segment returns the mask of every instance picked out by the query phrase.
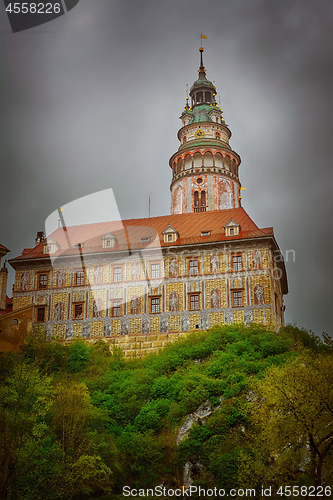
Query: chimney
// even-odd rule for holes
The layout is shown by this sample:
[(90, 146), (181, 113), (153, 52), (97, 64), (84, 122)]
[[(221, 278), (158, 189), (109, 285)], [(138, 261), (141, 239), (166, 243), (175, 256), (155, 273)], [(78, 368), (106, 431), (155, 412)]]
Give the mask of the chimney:
[(40, 242), (44, 240), (44, 232), (42, 231), (38, 231), (40, 232), (37, 232), (36, 240), (34, 241), (36, 241), (36, 245), (40, 243)]
[(8, 271), (6, 267), (6, 261), (3, 267), (0, 271), (0, 310), (5, 310), (6, 308), (6, 293), (7, 285)]

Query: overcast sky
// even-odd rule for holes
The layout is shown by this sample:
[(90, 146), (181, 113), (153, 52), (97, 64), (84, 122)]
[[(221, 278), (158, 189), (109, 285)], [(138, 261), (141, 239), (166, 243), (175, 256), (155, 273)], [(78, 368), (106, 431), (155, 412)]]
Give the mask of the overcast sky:
[[(148, 0), (80, 0), (79, 4), (67, 14), (49, 23), (16, 34), (12, 33), (1, 1), (1, 173), (0, 177), (1, 225), (0, 242), (12, 251), (7, 257), (12, 258), (20, 254), (23, 248), (33, 246), (36, 232), (44, 229), (46, 219), (54, 210), (76, 199), (112, 187), (122, 218), (148, 217), (148, 200), (151, 195), (151, 216), (170, 214), (170, 190), (171, 170), (167, 162), (178, 147), (177, 132), (181, 125), (179, 118), (185, 102), (186, 82), (190, 86), (197, 77), (199, 59), (200, 33), (206, 34), (204, 58), (208, 78), (215, 82), (226, 122), (232, 131), (231, 147), (241, 156), (240, 179), (247, 190), (243, 192), (243, 207), (259, 227), (273, 226), (281, 251), (295, 250), (295, 262), (287, 262), (289, 293), (285, 298), (287, 322), (294, 322), (319, 334), (324, 330), (332, 335), (332, 167), (333, 7), (332, 1), (234, 0)], [(10, 272), (10, 294), (14, 273)]]

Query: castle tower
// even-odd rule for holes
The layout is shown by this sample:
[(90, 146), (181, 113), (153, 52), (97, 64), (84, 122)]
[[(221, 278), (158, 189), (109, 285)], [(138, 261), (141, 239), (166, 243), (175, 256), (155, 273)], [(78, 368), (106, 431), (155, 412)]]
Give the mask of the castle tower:
[(229, 143), (231, 132), (224, 120), (221, 109), (216, 101), (216, 89), (214, 84), (206, 78), (206, 72), (203, 62), (203, 48), (199, 47), (200, 59), (199, 76), (190, 89), (191, 107), (187, 96), (185, 106), (181, 115), (182, 127), (178, 132), (178, 137), (180, 144), (178, 151), (170, 158), (169, 163), (173, 173), (171, 185), (171, 215), (177, 214), (228, 209), (240, 207), (240, 183), (238, 175), (238, 170), (241, 160), (238, 154), (230, 148)]

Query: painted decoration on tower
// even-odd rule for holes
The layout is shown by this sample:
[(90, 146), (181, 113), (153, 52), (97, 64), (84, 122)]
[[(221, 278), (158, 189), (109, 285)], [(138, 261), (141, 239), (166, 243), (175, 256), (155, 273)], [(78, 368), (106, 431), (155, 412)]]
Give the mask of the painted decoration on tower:
[(180, 214), (184, 212), (185, 211), (185, 207), (183, 207), (184, 203), (185, 196), (184, 195), (184, 181), (182, 180), (177, 183), (173, 190), (172, 205), (171, 209), (172, 214)]
[(175, 292), (172, 292), (169, 296), (169, 311), (171, 312), (175, 312), (179, 310), (179, 294)]
[(29, 285), (30, 277), (28, 272), (24, 272), (21, 276), (21, 290), (27, 290), (29, 289)]
[(56, 321), (63, 320), (64, 318), (64, 304), (61, 302), (57, 302), (54, 307), (54, 320)]
[(254, 269), (261, 269), (262, 267), (262, 256), (260, 250), (257, 249), (252, 252), (253, 268)]
[(212, 254), (210, 261), (211, 269), (211, 273), (219, 273), (220, 269), (220, 263), (219, 256), (215, 254), (213, 256)]
[(177, 277), (178, 275), (178, 267), (179, 269), (178, 263), (178, 259), (176, 258), (174, 258), (170, 260), (169, 265), (169, 276), (172, 277)]
[(213, 289), (211, 292), (211, 307), (214, 308), (219, 308), (220, 306), (220, 291), (217, 289)]
[(257, 284), (254, 288), (253, 292), (254, 294), (254, 303), (255, 305), (259, 305), (264, 304), (264, 291), (263, 287), (259, 284)]
[(133, 296), (130, 303), (130, 308), (131, 314), (139, 314), (140, 312), (140, 298), (137, 296)]
[(57, 287), (61, 287), (65, 286), (65, 271), (62, 269), (58, 270), (57, 269), (56, 279), (56, 283)]
[(219, 177), (218, 180), (218, 209), (221, 210), (233, 208), (232, 185), (232, 181), (229, 180), (224, 178)]

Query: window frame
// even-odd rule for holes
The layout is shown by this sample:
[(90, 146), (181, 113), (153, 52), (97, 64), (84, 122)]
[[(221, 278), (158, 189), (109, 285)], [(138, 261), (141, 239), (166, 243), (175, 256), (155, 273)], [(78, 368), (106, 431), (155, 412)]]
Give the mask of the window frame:
[[(243, 256), (241, 252), (236, 253), (232, 254), (231, 259), (231, 263), (232, 271), (234, 272), (243, 270)], [(241, 260), (234, 261), (234, 259), (239, 259)], [(235, 264), (237, 264), (236, 268), (235, 265)]]
[[(83, 286), (85, 283), (85, 271), (81, 269), (79, 269), (74, 271), (75, 275), (75, 286)], [(83, 278), (83, 283), (79, 283), (78, 281), (80, 280), (80, 282)], [(79, 277), (78, 275), (80, 272), (80, 274), (82, 273), (83, 275)]]
[[(113, 300), (111, 304), (111, 316), (114, 317), (118, 317), (122, 316), (122, 301), (117, 299), (118, 300)], [(119, 311), (119, 314), (115, 314), (115, 310)], [(119, 306), (117, 305), (115, 304), (119, 304)]]
[[(189, 292), (188, 302), (189, 306), (189, 310), (192, 311), (197, 311), (201, 309), (200, 298), (200, 292), (191, 292), (190, 294)], [(198, 306), (197, 308), (192, 308), (193, 301), (194, 297), (197, 297), (197, 301), (196, 302)]]
[[(37, 273), (37, 289), (47, 289), (48, 287), (49, 277), (49, 273), (46, 271), (41, 271)], [(41, 283), (41, 278), (42, 276), (46, 276), (46, 279), (45, 286), (42, 286)]]
[[(150, 299), (150, 314), (159, 314), (162, 312), (161, 309), (161, 297), (160, 295), (158, 296), (151, 296)], [(155, 304), (154, 305), (154, 301), (159, 301)], [(156, 306), (158, 307), (158, 310), (156, 310)], [(154, 308), (155, 310), (153, 310)]]
[[(84, 319), (84, 302), (77, 302), (73, 304), (73, 320), (80, 320)], [(77, 317), (76, 312), (76, 308), (80, 306), (81, 308), (81, 317)]]
[[(198, 257), (190, 257), (188, 260), (188, 275), (191, 276), (196, 276), (200, 275), (200, 262)], [(196, 267), (197, 271), (196, 273), (192, 273), (191, 270), (195, 269), (195, 266), (191, 266), (191, 262), (193, 262), (195, 261), (197, 262), (197, 266)]]
[[(235, 290), (232, 290), (232, 306), (233, 308), (244, 307), (244, 300), (243, 293), (243, 289), (239, 289)], [(237, 299), (237, 303), (238, 302), (240, 298), (241, 304), (235, 303), (235, 299)], [(235, 294), (241, 294), (240, 297), (235, 297)]]
[[(120, 266), (116, 265), (117, 266), (112, 266), (112, 281), (116, 283), (123, 281), (123, 267), (121, 264)], [(116, 269), (120, 269), (120, 273), (116, 273), (115, 271)], [(115, 279), (115, 276), (117, 276), (120, 275), (120, 279)]]
[[(36, 322), (39, 323), (45, 323), (46, 319), (46, 306), (37, 306), (36, 311)], [(43, 312), (43, 319), (40, 318), (39, 314), (42, 310)]]
[[(159, 261), (155, 261), (150, 263), (150, 279), (160, 279), (161, 275), (161, 266)], [(158, 271), (157, 276), (153, 274), (156, 274), (156, 269), (153, 269), (153, 266), (158, 266)]]

